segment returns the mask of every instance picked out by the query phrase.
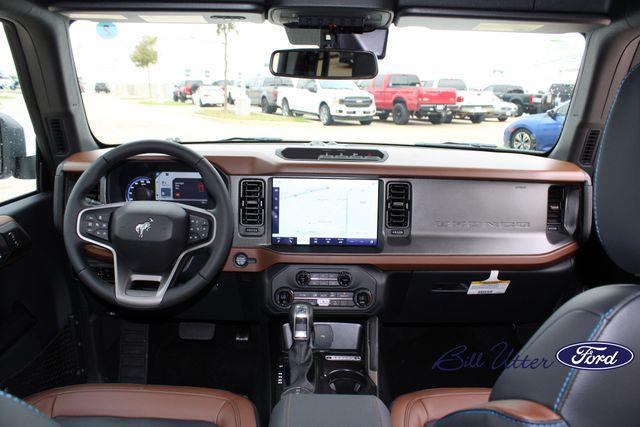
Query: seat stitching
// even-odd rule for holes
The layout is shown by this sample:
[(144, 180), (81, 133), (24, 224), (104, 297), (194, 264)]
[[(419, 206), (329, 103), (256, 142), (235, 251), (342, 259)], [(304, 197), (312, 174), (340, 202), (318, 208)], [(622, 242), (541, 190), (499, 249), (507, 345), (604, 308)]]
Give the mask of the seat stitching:
[(31, 411), (47, 419), (49, 419), (49, 417), (32, 405), (28, 403), (23, 400), (16, 397), (9, 393), (0, 390), (0, 396), (12, 401), (12, 402), (17, 403), (22, 406), (24, 406)]
[(485, 413), (492, 415), (496, 415), (505, 419), (512, 422), (525, 426), (546, 426), (550, 427), (557, 426), (567, 426), (566, 422), (561, 418), (559, 420), (551, 422), (534, 422), (524, 421), (504, 414), (495, 410), (491, 409), (469, 409), (465, 410), (462, 410), (451, 414), (441, 419), (440, 421), (449, 418), (462, 414)]
[(220, 415), (225, 404), (221, 405), (216, 415), (215, 420), (216, 420), (216, 424), (220, 425), (219, 421)]
[[(164, 394), (189, 397), (198, 397), (223, 401), (223, 405), (229, 402), (230, 399), (226, 397), (212, 395), (199, 393), (183, 392), (175, 392), (155, 390), (150, 390), (140, 389), (130, 390), (115, 388), (95, 388), (91, 389), (87, 389), (63, 391), (50, 394), (46, 394), (31, 404), (36, 405), (47, 398), (53, 397), (55, 403), (59, 396), (64, 395), (91, 393), (99, 393), (104, 391), (111, 392), (117, 392), (121, 391), (137, 393), (154, 394)], [(52, 404), (52, 416), (53, 414), (53, 406)]]
[(409, 414), (412, 408), (415, 406), (416, 402), (420, 401), (427, 414), (427, 417), (430, 417), (429, 412), (426, 406), (424, 405), (423, 400), (427, 400), (431, 398), (444, 397), (476, 396), (484, 396), (490, 393), (490, 389), (488, 392), (471, 392), (467, 391), (444, 393), (433, 394), (426, 397), (423, 396), (414, 398), (407, 403), (405, 407), (405, 414), (404, 418), (405, 422), (405, 427), (408, 427), (409, 419)]
[(606, 139), (606, 135), (609, 128), (610, 120), (612, 113), (615, 108), (622, 89), (628, 78), (640, 68), (640, 63), (634, 66), (625, 76), (621, 82), (608, 112), (597, 153), (595, 162), (594, 181), (594, 195), (593, 199), (594, 209), (594, 220), (597, 236), (603, 244), (603, 247), (606, 253), (608, 251), (604, 246), (604, 240), (601, 234), (599, 225), (598, 214), (598, 193), (597, 189), (599, 181), (599, 161)]
[[(598, 338), (604, 330), (605, 322), (610, 322), (617, 314), (621, 312), (624, 307), (640, 297), (640, 293), (636, 293), (628, 297), (611, 308), (605, 313), (602, 316), (599, 322), (587, 339), (587, 341), (591, 341), (595, 339), (597, 334)], [(568, 374), (565, 380), (565, 384), (563, 384), (563, 388), (568, 385), (567, 391), (563, 401), (560, 400), (561, 396), (564, 391), (565, 390), (561, 389), (554, 405), (554, 411), (561, 410), (560, 403), (564, 406), (566, 399), (570, 393), (570, 391), (575, 383), (575, 379), (577, 376), (577, 371), (574, 375), (573, 372), (570, 379)], [(573, 367), (572, 370), (576, 371)]]

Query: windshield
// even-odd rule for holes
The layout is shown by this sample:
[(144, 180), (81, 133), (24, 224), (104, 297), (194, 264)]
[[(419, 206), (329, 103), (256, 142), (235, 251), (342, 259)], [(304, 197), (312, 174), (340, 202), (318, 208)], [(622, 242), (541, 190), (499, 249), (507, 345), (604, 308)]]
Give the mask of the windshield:
[[(545, 113), (570, 100), (582, 59), (585, 41), (581, 34), (539, 34), (475, 31), (446, 31), (417, 27), (390, 27), (385, 59), (379, 60), (379, 74), (375, 79), (356, 82), (348, 80), (306, 80), (274, 78), (268, 71), (269, 58), (273, 50), (300, 47), (291, 45), (283, 28), (267, 23), (235, 22), (223, 25), (207, 24), (109, 23), (110, 34), (104, 34), (105, 23), (75, 21), (70, 28), (71, 42), (89, 125), (96, 139), (105, 144), (119, 144), (142, 139), (170, 139), (185, 143), (251, 139), (295, 141), (323, 140), (347, 143), (422, 144), (457, 143), (532, 151), (549, 151), (558, 140), (564, 120)], [(204, 100), (198, 96), (198, 87), (218, 86), (224, 93), (220, 98)], [(518, 144), (524, 131), (529, 132), (529, 145)], [(522, 92), (497, 90), (507, 88), (522, 88)]]

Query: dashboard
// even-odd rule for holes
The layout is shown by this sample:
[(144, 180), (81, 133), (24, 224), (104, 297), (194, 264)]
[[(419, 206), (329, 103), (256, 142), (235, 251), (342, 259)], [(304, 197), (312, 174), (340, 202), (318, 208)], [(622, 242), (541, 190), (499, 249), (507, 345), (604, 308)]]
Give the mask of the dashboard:
[[(237, 215), (232, 251), (225, 266), (226, 271), (263, 271), (276, 264), (303, 263), (372, 265), (383, 270), (465, 269), (482, 267), (537, 268), (550, 265), (572, 256), (582, 238), (589, 233), (590, 177), (572, 163), (513, 153), (499, 153), (403, 146), (371, 147), (357, 144), (350, 155), (349, 146), (338, 145), (339, 154), (329, 153), (333, 149), (307, 145), (265, 144), (238, 143), (234, 144), (204, 144), (192, 146), (208, 158), (221, 173), (228, 187)], [(204, 195), (197, 174), (165, 156), (137, 156), (113, 171), (103, 181), (99, 190), (100, 202), (117, 202), (147, 198), (197, 204), (212, 208), (216, 203)], [(77, 176), (105, 150), (74, 154), (63, 163), (58, 188), (69, 190)], [(359, 154), (363, 151), (380, 153), (375, 158)], [(58, 191), (59, 205), (64, 206), (64, 192)]]
[[(450, 318), (455, 306), (455, 318), (468, 321), (533, 320), (570, 282), (574, 254), (591, 233), (591, 177), (574, 164), (541, 157), (512, 153), (500, 153), (403, 146), (335, 146), (235, 143), (193, 145), (216, 167), (225, 182), (236, 214), (232, 246), (222, 273), (242, 273), (237, 279), (256, 281), (256, 292), (263, 292), (268, 312), (284, 315), (294, 300), (312, 303), (320, 312), (357, 315), (384, 312), (387, 317), (405, 322)], [(197, 173), (168, 157), (156, 155), (137, 156), (111, 171), (89, 197), (91, 204), (146, 200), (187, 203), (212, 210), (216, 202), (207, 196)], [(56, 178), (54, 215), (59, 229), (66, 197), (80, 174), (106, 150), (73, 154), (62, 164)], [(500, 298), (464, 299), (470, 291), (469, 283), (493, 277), (518, 284)], [(107, 280), (115, 274), (109, 263), (112, 255), (88, 244), (84, 251), (96, 262), (97, 274)]]

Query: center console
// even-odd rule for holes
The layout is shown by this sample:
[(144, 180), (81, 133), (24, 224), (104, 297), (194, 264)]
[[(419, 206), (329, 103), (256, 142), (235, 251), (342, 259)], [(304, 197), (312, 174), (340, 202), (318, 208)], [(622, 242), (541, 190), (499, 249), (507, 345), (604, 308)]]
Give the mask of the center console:
[(314, 425), (348, 425), (353, 426), (390, 425), (388, 410), (377, 397), (377, 318), (373, 317), (365, 322), (334, 322), (314, 321), (314, 306), (306, 302), (292, 302), (289, 312), (289, 322), (281, 325), (281, 347), (276, 372), (275, 400), (277, 404), (272, 414), (270, 426), (309, 425), (309, 420), (314, 420)]

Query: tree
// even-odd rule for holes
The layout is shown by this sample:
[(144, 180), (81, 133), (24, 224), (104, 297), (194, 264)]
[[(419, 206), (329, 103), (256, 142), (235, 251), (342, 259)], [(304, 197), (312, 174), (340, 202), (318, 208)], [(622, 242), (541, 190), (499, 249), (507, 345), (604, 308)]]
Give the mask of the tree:
[(225, 23), (217, 24), (217, 35), (223, 36), (224, 48), (224, 86), (223, 84), (224, 92), (224, 110), (226, 111), (228, 107), (228, 89), (227, 85), (228, 77), (228, 41), (230, 33), (237, 33), (235, 26), (233, 22), (227, 22)]
[(130, 57), (130, 58), (136, 67), (146, 69), (147, 73), (148, 96), (151, 97), (150, 66), (157, 63), (158, 54), (155, 48), (157, 37), (146, 36), (138, 43)]

